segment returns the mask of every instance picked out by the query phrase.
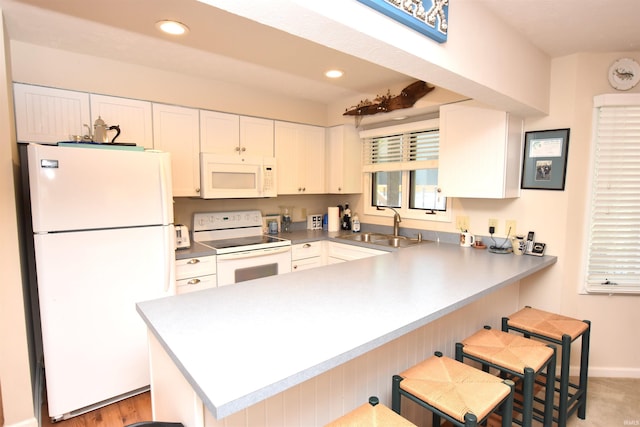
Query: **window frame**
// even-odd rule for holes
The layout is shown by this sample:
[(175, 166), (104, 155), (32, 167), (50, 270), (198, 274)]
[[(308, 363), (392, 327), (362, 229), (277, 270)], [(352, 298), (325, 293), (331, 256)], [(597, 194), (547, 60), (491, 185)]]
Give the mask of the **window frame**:
[[(378, 168), (363, 163), (363, 176), (364, 214), (369, 215), (387, 217), (392, 217), (394, 212), (389, 209), (379, 210), (372, 203), (372, 174), (376, 171), (402, 171), (402, 188), (407, 190), (402, 192), (401, 208), (396, 209), (402, 218), (426, 221), (451, 222), (452, 201), (450, 197), (446, 199), (446, 211), (433, 211), (433, 213), (423, 209), (409, 209), (410, 186), (410, 170), (418, 170), (433, 166), (434, 160), (415, 162), (410, 168), (405, 165), (410, 162), (403, 162), (404, 168), (395, 168), (386, 165)], [(368, 138), (373, 138), (424, 131), (439, 130), (439, 119), (430, 119), (410, 123), (365, 130), (360, 132), (360, 137), (363, 141)], [(367, 151), (363, 150), (363, 157)]]
[[(579, 291), (582, 294), (596, 295), (609, 294), (640, 294), (640, 278), (636, 284), (619, 286), (601, 283), (590, 283), (590, 275), (598, 276), (591, 268), (592, 244), (592, 231), (594, 223), (594, 195), (597, 183), (595, 174), (597, 158), (596, 154), (599, 147), (598, 142), (601, 108), (630, 107), (640, 107), (640, 94), (605, 94), (594, 97), (592, 134), (589, 161), (590, 172), (588, 183), (588, 190), (585, 213), (585, 231), (584, 235), (586, 240), (584, 248), (582, 273), (583, 277)], [(612, 264), (608, 264), (610, 271), (617, 269)], [(616, 280), (612, 275), (614, 284)]]

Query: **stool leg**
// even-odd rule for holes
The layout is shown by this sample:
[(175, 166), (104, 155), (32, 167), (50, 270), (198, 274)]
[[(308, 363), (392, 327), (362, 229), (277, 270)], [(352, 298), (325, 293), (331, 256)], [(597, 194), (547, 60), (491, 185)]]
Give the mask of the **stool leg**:
[(527, 366), (524, 370), (523, 393), (522, 427), (531, 427), (532, 423), (533, 409), (533, 400), (534, 378), (535, 373), (533, 369)]
[(581, 361), (579, 385), (579, 389), (581, 393), (579, 400), (578, 416), (581, 420), (586, 418), (587, 390), (588, 370), (590, 339), (590, 330), (591, 322), (587, 320), (583, 321), (588, 324), (588, 328), (583, 334), (581, 340), (582, 340), (581, 347)]
[(464, 418), (465, 420), (465, 427), (476, 427), (477, 425), (477, 418), (475, 414), (470, 413), (466, 413)]
[(511, 380), (505, 380), (502, 382), (510, 387), (510, 392), (504, 403), (502, 405), (502, 427), (512, 427), (513, 408), (513, 404), (515, 383)]
[(552, 345), (548, 346), (553, 349), (553, 353), (547, 365), (546, 370), (545, 400), (544, 411), (544, 427), (551, 427), (553, 422), (554, 397), (556, 358), (556, 347)]
[(567, 415), (568, 405), (569, 376), (571, 343), (571, 337), (566, 334), (562, 336), (562, 358), (561, 362), (560, 385), (559, 401), (558, 422), (558, 427), (565, 427), (567, 422), (568, 414)]
[(401, 412), (401, 404), (400, 399), (401, 401), (400, 388), (400, 382), (404, 379), (398, 375), (394, 375), (392, 378), (392, 410), (398, 414), (402, 413)]

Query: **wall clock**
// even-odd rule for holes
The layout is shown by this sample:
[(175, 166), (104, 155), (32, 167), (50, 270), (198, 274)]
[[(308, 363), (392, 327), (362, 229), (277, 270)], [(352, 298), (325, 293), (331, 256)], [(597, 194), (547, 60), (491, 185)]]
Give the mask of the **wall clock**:
[(632, 89), (640, 80), (640, 65), (635, 60), (628, 58), (621, 58), (614, 62), (609, 69), (608, 76), (610, 85), (614, 88), (622, 91)]

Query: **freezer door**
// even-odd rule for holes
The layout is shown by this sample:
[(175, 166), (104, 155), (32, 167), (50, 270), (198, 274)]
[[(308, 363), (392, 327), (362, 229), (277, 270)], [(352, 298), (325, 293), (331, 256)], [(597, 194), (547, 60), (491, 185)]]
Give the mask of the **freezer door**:
[(130, 151), (53, 146), (30, 144), (27, 148), (33, 227), (35, 233), (56, 231), (79, 230), (148, 225), (173, 224), (173, 214), (170, 161), (169, 153)]
[(136, 310), (137, 302), (175, 294), (175, 259), (173, 226), (150, 227), (44, 234), (34, 236), (48, 404), (50, 417), (57, 418), (68, 413), (149, 385), (149, 371), (146, 326)]

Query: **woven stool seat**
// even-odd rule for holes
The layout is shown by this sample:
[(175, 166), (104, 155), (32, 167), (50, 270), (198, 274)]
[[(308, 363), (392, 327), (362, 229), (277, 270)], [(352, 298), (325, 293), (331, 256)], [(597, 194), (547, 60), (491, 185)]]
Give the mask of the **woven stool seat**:
[(392, 408), (399, 413), (400, 409), (400, 394), (409, 397), (415, 402), (421, 403), (437, 415), (434, 409), (451, 418), (449, 421), (457, 421), (459, 426), (469, 422), (469, 414), (472, 414), (478, 423), (485, 419), (488, 415), (497, 410), (503, 402), (507, 402), (505, 413), (509, 412), (508, 425), (512, 424), (510, 414), (513, 401), (513, 382), (503, 380), (497, 377), (447, 357), (437, 355), (429, 358), (394, 377), (394, 398)]
[(524, 374), (526, 366), (536, 371), (540, 370), (554, 353), (553, 348), (539, 342), (524, 338), (520, 336), (503, 332), (498, 330), (486, 329), (482, 329), (462, 341), (465, 353), (487, 360), (487, 361), (519, 373)]
[[(523, 396), (522, 408), (517, 410), (522, 413), (522, 420), (513, 419), (524, 427), (530, 427), (534, 418), (542, 422), (544, 426), (551, 426), (553, 419), (553, 398), (556, 354), (555, 347), (517, 335), (492, 329), (487, 326), (456, 345), (456, 360), (462, 361), (466, 358), (473, 360), (482, 364), (487, 371), (492, 367), (503, 373), (523, 380), (522, 392)], [(534, 393), (535, 377), (544, 371), (547, 373), (546, 396), (544, 400), (544, 411), (538, 411), (543, 417), (534, 416)]]
[(553, 339), (560, 341), (565, 334), (570, 336), (572, 341), (584, 333), (590, 326), (583, 321), (557, 314), (529, 307), (525, 308), (509, 316), (508, 325), (527, 330), (534, 333), (546, 336)]
[[(554, 419), (560, 427), (565, 427), (569, 416), (576, 411), (580, 419), (586, 419), (587, 385), (590, 337), (591, 322), (587, 320), (581, 320), (529, 307), (525, 308), (502, 319), (502, 330), (506, 332), (513, 331), (521, 333), (527, 338), (534, 338), (562, 346), (561, 347), (560, 356), (560, 376), (555, 379), (559, 381), (558, 393), (559, 397), (557, 407), (557, 415)], [(570, 371), (571, 345), (577, 338), (581, 339), (580, 368), (579, 381), (577, 385), (570, 382)]]
[(408, 427), (416, 427), (416, 425), (407, 420), (384, 405), (378, 403), (378, 398), (374, 396), (369, 399), (369, 402), (364, 404), (345, 415), (329, 423), (325, 427)]

